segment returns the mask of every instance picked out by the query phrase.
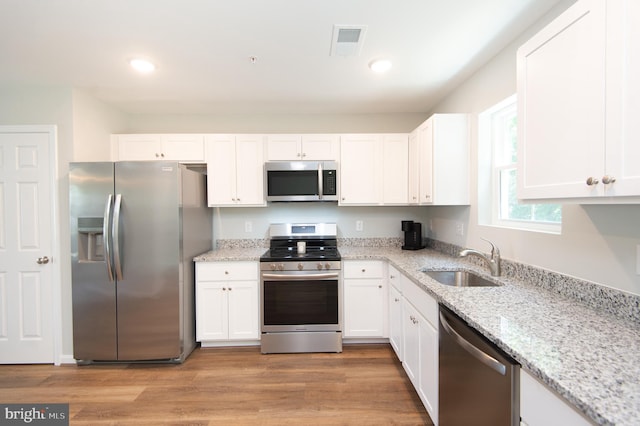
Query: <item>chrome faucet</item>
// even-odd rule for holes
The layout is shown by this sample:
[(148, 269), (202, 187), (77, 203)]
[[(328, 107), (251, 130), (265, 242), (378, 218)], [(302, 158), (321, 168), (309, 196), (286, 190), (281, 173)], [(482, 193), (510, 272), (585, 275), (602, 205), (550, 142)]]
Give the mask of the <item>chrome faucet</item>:
[(466, 249), (462, 250), (459, 254), (461, 257), (465, 257), (469, 255), (475, 255), (480, 257), (486, 261), (489, 267), (491, 272), (491, 276), (500, 276), (501, 272), (500, 261), (500, 252), (498, 248), (490, 241), (486, 239), (481, 237), (481, 239), (488, 242), (491, 246), (491, 253), (490, 257), (483, 253), (473, 249)]

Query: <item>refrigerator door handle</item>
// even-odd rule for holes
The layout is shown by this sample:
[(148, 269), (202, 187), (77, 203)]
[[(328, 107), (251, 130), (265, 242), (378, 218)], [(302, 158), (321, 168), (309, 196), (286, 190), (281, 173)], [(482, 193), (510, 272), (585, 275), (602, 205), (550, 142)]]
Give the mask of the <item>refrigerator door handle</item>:
[(122, 196), (121, 194), (117, 194), (115, 198), (113, 217), (112, 235), (113, 245), (114, 258), (115, 272), (117, 280), (121, 280), (123, 279), (121, 258), (120, 255), (119, 228)]
[(114, 276), (112, 260), (111, 249), (111, 239), (109, 236), (113, 202), (113, 195), (109, 193), (106, 203), (104, 211), (103, 224), (103, 240), (104, 254), (109, 280), (110, 281), (114, 281)]

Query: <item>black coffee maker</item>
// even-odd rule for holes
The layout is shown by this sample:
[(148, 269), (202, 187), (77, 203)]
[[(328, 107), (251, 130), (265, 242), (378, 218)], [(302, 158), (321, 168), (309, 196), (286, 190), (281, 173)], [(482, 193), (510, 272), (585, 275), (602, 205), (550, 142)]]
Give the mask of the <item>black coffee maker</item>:
[(425, 248), (422, 242), (422, 228), (421, 223), (416, 223), (412, 221), (401, 221), (402, 230), (405, 233), (404, 244), (401, 248), (404, 250), (417, 250)]

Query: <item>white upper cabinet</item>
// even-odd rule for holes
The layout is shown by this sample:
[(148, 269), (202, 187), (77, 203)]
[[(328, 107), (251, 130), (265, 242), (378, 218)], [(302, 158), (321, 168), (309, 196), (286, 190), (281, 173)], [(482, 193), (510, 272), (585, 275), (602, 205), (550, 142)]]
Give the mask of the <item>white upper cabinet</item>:
[(337, 161), (339, 157), (339, 135), (327, 134), (280, 134), (278, 135), (267, 135), (267, 161), (280, 161), (303, 160), (307, 161), (324, 160)]
[(377, 134), (351, 134), (342, 136), (340, 144), (340, 205), (366, 205), (379, 204), (381, 200), (381, 179), (382, 175), (379, 171), (379, 166), (382, 162), (381, 135)]
[(408, 204), (408, 134), (349, 134), (342, 136), (340, 143), (340, 205), (379, 205)]
[(409, 135), (409, 173), (410, 181), (408, 185), (409, 190), (408, 199), (410, 204), (429, 205), (464, 205), (469, 204), (470, 155), (469, 148), (469, 121), (468, 114), (434, 114)]
[(204, 135), (200, 134), (124, 134), (122, 135), (115, 135), (115, 141), (117, 149), (117, 158), (114, 160), (123, 161), (144, 161), (167, 160), (185, 162), (204, 162)]
[(264, 135), (207, 135), (206, 140), (206, 153), (208, 192), (208, 206), (266, 206), (264, 194)]
[(592, 202), (602, 197), (640, 196), (640, 144), (632, 140), (640, 135), (640, 126), (637, 119), (640, 110), (639, 89), (640, 59), (631, 53), (640, 47), (640, 31), (634, 23), (640, 19), (640, 6), (632, 0), (580, 0), (522, 46), (518, 51), (518, 196), (522, 199), (573, 199), (577, 201)]

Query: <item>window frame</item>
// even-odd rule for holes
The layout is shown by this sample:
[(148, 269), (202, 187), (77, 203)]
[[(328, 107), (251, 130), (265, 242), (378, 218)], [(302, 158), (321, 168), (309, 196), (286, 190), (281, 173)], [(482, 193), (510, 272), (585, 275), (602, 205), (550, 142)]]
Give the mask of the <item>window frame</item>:
[[(480, 162), (485, 161), (485, 165), (479, 165), (479, 173), (486, 172), (489, 177), (484, 179), (484, 191), (479, 191), (479, 204), (489, 202), (490, 206), (479, 206), (479, 211), (484, 210), (485, 225), (546, 233), (561, 234), (562, 218), (559, 223), (535, 220), (505, 219), (501, 217), (501, 187), (503, 183), (501, 174), (513, 169), (517, 172), (517, 163), (511, 163), (505, 162), (499, 165), (497, 159), (498, 141), (495, 137), (495, 119), (501, 116), (505, 117), (517, 113), (517, 95), (513, 94), (478, 114), (479, 136), (479, 150), (485, 149), (489, 152), (479, 153)], [(480, 193), (485, 193), (489, 197), (481, 198)], [(534, 205), (539, 203), (522, 203), (526, 205)], [(482, 186), (483, 179), (479, 179), (479, 185)]]

